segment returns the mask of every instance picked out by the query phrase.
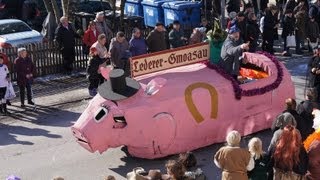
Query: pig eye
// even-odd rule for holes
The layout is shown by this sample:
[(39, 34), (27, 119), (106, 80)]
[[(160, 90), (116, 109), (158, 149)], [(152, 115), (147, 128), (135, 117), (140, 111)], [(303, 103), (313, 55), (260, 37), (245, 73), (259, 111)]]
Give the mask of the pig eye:
[(96, 122), (100, 122), (105, 117), (108, 115), (109, 109), (104, 107), (100, 107), (97, 112), (95, 116), (95, 120)]

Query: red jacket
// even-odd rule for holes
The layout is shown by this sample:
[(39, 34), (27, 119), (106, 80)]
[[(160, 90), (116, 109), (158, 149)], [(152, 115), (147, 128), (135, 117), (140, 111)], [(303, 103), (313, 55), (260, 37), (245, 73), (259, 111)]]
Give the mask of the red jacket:
[(11, 67), (8, 57), (8, 56), (2, 53), (0, 53), (0, 57), (4, 58), (3, 59), (3, 64), (4, 64), (8, 67), (9, 71)]
[(97, 40), (98, 36), (98, 32), (96, 29), (96, 35), (94, 35), (94, 32), (90, 29), (88, 29), (84, 34), (83, 39), (83, 43), (88, 46), (91, 47), (93, 43), (94, 44)]
[(35, 74), (35, 68), (33, 63), (30, 57), (27, 57), (24, 59), (20, 57), (19, 57), (14, 60), (15, 68), (15, 69), (17, 73), (17, 82), (18, 86), (26, 86), (27, 83), (31, 81), (32, 81), (33, 78), (27, 79), (26, 75), (29, 74)]

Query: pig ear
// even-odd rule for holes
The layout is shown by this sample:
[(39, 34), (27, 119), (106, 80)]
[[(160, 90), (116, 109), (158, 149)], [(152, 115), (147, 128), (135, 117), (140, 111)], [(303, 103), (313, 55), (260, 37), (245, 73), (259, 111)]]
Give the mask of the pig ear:
[(152, 85), (154, 85), (160, 87), (160, 88), (164, 86), (166, 84), (167, 80), (167, 79), (162, 78), (158, 77), (153, 79), (147, 84)]
[(109, 74), (112, 69), (110, 68), (112, 67), (100, 67), (100, 71), (102, 76), (107, 80), (109, 79)]

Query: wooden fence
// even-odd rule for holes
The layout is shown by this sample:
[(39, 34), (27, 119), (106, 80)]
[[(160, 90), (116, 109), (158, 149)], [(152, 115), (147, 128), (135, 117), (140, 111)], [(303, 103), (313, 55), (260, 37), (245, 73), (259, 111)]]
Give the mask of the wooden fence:
[[(35, 66), (36, 76), (43, 76), (51, 74), (55, 74), (63, 72), (63, 61), (62, 56), (57, 47), (58, 47), (56, 43), (52, 42), (46, 42), (42, 43), (31, 44), (23, 46), (27, 49), (29, 55), (32, 59)], [(88, 56), (83, 53), (82, 48), (82, 43), (80, 39), (76, 40), (75, 53), (75, 61), (73, 64), (74, 70), (84, 70), (87, 66), (87, 62)], [(10, 62), (9, 68), (11, 71), (11, 79), (16, 81), (17, 76), (14, 70), (14, 61), (17, 57), (17, 47), (11, 47), (13, 48), (0, 49), (0, 53), (1, 52), (7, 55)]]

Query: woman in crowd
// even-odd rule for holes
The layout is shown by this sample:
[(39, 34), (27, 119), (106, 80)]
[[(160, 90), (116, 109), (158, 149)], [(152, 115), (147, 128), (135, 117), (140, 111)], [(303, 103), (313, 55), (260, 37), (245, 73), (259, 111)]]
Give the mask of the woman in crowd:
[(226, 137), (227, 145), (223, 147), (218, 150), (214, 157), (214, 161), (215, 165), (223, 170), (222, 175), (222, 180), (248, 180), (247, 171), (251, 171), (254, 167), (254, 161), (249, 151), (243, 148), (240, 148), (240, 143), (241, 137), (239, 133), (240, 132), (234, 131), (230, 131)]
[(129, 42), (129, 49), (131, 53), (132, 57), (141, 55), (146, 54), (147, 54), (147, 47), (146, 40), (141, 36), (141, 32), (140, 29), (136, 28), (134, 28), (132, 33), (132, 37)]
[(302, 144), (301, 137), (299, 132), (294, 126), (288, 125), (284, 129), (275, 147), (272, 151), (272, 156), (271, 163), (274, 169), (274, 180), (303, 180), (308, 168), (308, 157), (306, 152)]
[(92, 47), (91, 49), (90, 47), (90, 52), (89, 54), (90, 56), (88, 65), (87, 70), (87, 76), (89, 80), (89, 86), (88, 88), (90, 96), (94, 96), (97, 94), (97, 90), (98, 86), (104, 82), (104, 78), (101, 74), (99, 69), (101, 66), (105, 66), (105, 60), (100, 58), (99, 56), (96, 48)]
[(34, 65), (30, 57), (29, 58), (25, 48), (19, 48), (18, 51), (18, 57), (14, 60), (15, 69), (17, 73), (17, 83), (19, 87), (21, 104), (21, 107), (25, 107), (25, 89), (27, 89), (27, 96), (28, 104), (30, 105), (34, 105), (34, 103), (32, 100), (32, 91), (31, 86), (33, 82), (34, 72)]
[(89, 52), (90, 47), (98, 40), (98, 33), (96, 29), (96, 26), (94, 21), (90, 21), (89, 24), (88, 28), (85, 32), (83, 38), (84, 49), (83, 50), (85, 54), (88, 54)]
[(90, 47), (93, 47), (97, 49), (97, 52), (99, 56), (101, 59), (105, 59), (109, 57), (109, 55), (108, 51), (106, 47), (107, 38), (105, 34), (101, 34), (98, 36), (98, 40)]
[(277, 18), (277, 7), (274, 5), (270, 5), (270, 7), (266, 9), (266, 14), (264, 18), (263, 27), (263, 39), (262, 48), (263, 50), (272, 54), (274, 54), (273, 43), (274, 45), (274, 36), (278, 34), (277, 30), (279, 26)]
[(0, 102), (1, 100), (0, 112), (6, 115), (8, 114), (6, 100), (5, 101), (5, 96), (8, 84), (8, 83), (10, 80), (8, 67), (4, 64), (4, 59), (1, 55), (0, 57)]
[(305, 32), (306, 20), (306, 12), (303, 8), (296, 13), (295, 14), (295, 20), (296, 18), (295, 25), (295, 29), (296, 47), (296, 54), (298, 54), (302, 55), (303, 53), (302, 49), (304, 49)]
[(265, 152), (263, 152), (262, 145), (262, 141), (258, 138), (255, 137), (250, 140), (248, 144), (248, 148), (255, 162), (255, 167), (250, 171), (248, 173), (249, 180), (267, 180), (268, 178), (268, 168), (269, 158)]
[(197, 161), (195, 155), (191, 152), (186, 152), (188, 153), (183, 153), (179, 155), (178, 163), (179, 162), (184, 166), (182, 167), (186, 170), (185, 174), (185, 177), (189, 180), (205, 180), (206, 178), (203, 172), (200, 168), (197, 168)]
[(287, 42), (288, 41), (288, 37), (294, 35), (295, 26), (293, 25), (295, 24), (292, 11), (293, 10), (290, 9), (286, 10), (285, 15), (283, 22), (283, 29), (281, 37), (283, 38), (284, 43), (284, 47), (283, 56), (287, 56), (287, 57), (291, 56)]
[(308, 43), (309, 52), (318, 51), (314, 49), (317, 48), (317, 45), (319, 41), (320, 35), (319, 25), (318, 24), (316, 20), (315, 21), (315, 16), (310, 16), (310, 18), (308, 22), (307, 23), (307, 27), (309, 28), (306, 28), (306, 36)]
[[(308, 66), (309, 72), (310, 70), (309, 79), (309, 83), (311, 88), (315, 88), (317, 91), (317, 100), (319, 103), (320, 95), (320, 45), (317, 50), (318, 51), (315, 51), (314, 55), (310, 60)], [(312, 111), (308, 112), (311, 113), (311, 112)]]

